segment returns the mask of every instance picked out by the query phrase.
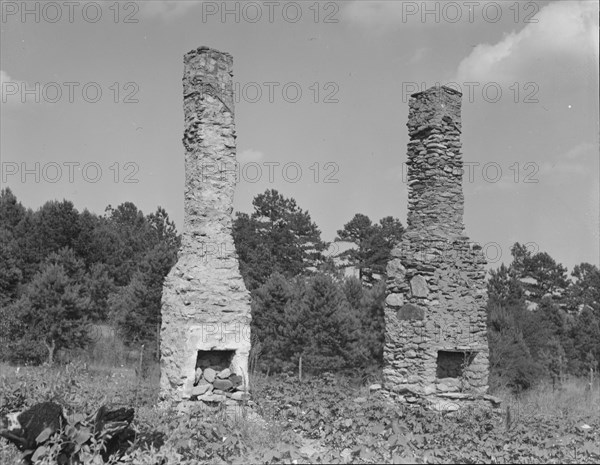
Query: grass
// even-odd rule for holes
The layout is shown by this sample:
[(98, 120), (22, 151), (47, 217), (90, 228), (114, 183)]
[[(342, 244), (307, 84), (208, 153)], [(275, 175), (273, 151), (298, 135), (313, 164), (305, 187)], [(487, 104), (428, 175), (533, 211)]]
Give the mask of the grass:
[[(167, 440), (159, 452), (151, 445), (146, 445), (128, 455), (123, 463), (146, 464), (156, 465), (163, 459), (164, 465), (185, 463), (185, 456), (175, 450), (183, 450), (182, 437), (192, 442), (199, 440), (189, 433), (199, 428), (198, 422), (205, 420), (203, 424), (215, 424), (219, 426), (217, 433), (227, 437), (227, 431), (235, 431), (235, 444), (252, 444), (254, 449), (266, 451), (283, 440), (284, 432), (275, 422), (256, 421), (245, 407), (239, 410), (236, 415), (227, 415), (224, 410), (213, 411), (197, 408), (183, 415), (172, 409), (158, 406), (160, 372), (158, 365), (149, 368), (145, 377), (137, 375), (135, 367), (112, 367), (104, 365), (93, 366), (80, 362), (64, 366), (16, 367), (0, 364), (0, 414), (25, 409), (39, 402), (52, 401), (63, 405), (68, 418), (76, 414), (90, 414), (105, 403), (117, 406), (136, 407), (136, 426), (142, 434), (155, 431), (163, 432)], [(14, 446), (0, 438), (0, 463), (18, 464), (20, 455)], [(257, 375), (253, 380), (253, 386), (260, 391), (260, 384), (267, 380)]]
[[(135, 365), (114, 367), (106, 363), (75, 362), (67, 365), (50, 367), (14, 367), (0, 364), (0, 413), (23, 409), (41, 401), (53, 401), (63, 405), (68, 415), (89, 414), (105, 403), (135, 407), (140, 440), (134, 450), (120, 462), (138, 465), (209, 463), (284, 463), (306, 463), (310, 460), (297, 455), (304, 448), (319, 448), (323, 444), (306, 439), (316, 430), (331, 427), (343, 443), (345, 433), (370, 431), (371, 427), (385, 420), (386, 414), (377, 421), (368, 419), (374, 404), (353, 405), (352, 398), (361, 397), (375, 401), (377, 396), (369, 392), (369, 386), (380, 381), (375, 371), (367, 375), (337, 374), (327, 376), (327, 384), (334, 387), (323, 393), (350, 408), (349, 413), (355, 412), (360, 415), (346, 425), (362, 421), (360, 431), (334, 425), (341, 422), (319, 392), (305, 391), (318, 384), (320, 377), (305, 375), (301, 382), (296, 375), (282, 378), (255, 373), (249, 380), (253, 399), (259, 404), (255, 410), (264, 418), (260, 422), (244, 407), (234, 416), (225, 415), (225, 411), (204, 409), (194, 406), (185, 414), (158, 404), (159, 384), (159, 366), (148, 366), (144, 377), (137, 373)], [(573, 426), (593, 425), (595, 432), (600, 425), (600, 387), (598, 383), (591, 389), (584, 380), (569, 380), (556, 389), (544, 383), (517, 396), (507, 391), (493, 393), (503, 399), (504, 416), (510, 406), (510, 427), (543, 428), (543, 418)], [(0, 439), (0, 463), (17, 464), (20, 456), (12, 445)], [(162, 434), (162, 448), (153, 447), (148, 439), (155, 432)], [(379, 444), (381, 433), (366, 436), (373, 440), (373, 446), (385, 451), (388, 446)], [(311, 403), (322, 402), (315, 410), (329, 412), (313, 418), (310, 413)], [(284, 395), (269, 402), (268, 397), (281, 388), (286, 390)], [(342, 459), (333, 450), (332, 460), (356, 461), (357, 455)], [(315, 401), (307, 402), (302, 400), (306, 394)], [(364, 461), (369, 462), (369, 454), (365, 452)], [(431, 440), (437, 441), (434, 433)]]
[(558, 418), (573, 422), (584, 422), (591, 417), (600, 418), (600, 384), (597, 380), (592, 389), (588, 380), (580, 379), (569, 379), (556, 388), (549, 383), (541, 383), (531, 389), (517, 395), (507, 391), (496, 393), (503, 401), (503, 408), (511, 407), (513, 419), (521, 418), (523, 419), (535, 417)]

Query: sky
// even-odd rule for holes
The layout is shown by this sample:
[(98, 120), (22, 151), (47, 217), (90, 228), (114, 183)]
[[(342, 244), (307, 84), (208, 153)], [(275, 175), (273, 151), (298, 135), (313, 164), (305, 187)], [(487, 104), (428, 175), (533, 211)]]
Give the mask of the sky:
[(0, 181), (27, 207), (35, 209), (50, 199), (70, 199), (76, 207), (102, 214), (106, 206), (131, 201), (147, 214), (163, 206), (182, 231), (184, 167), (182, 87), (183, 54), (205, 45), (234, 55), (235, 113), (239, 175), (233, 209), (250, 213), (255, 195), (274, 188), (309, 212), (327, 242), (357, 213), (367, 214), (374, 222), (390, 214), (406, 224), (407, 204), (406, 163), (408, 95), (441, 83), (462, 91), (462, 129), (466, 235), (483, 246), (491, 269), (511, 261), (510, 248), (515, 242), (525, 243), (532, 252), (544, 251), (570, 269), (582, 262), (600, 264), (598, 1), (507, 2), (339, 1), (82, 1), (2, 1), (0, 24)]

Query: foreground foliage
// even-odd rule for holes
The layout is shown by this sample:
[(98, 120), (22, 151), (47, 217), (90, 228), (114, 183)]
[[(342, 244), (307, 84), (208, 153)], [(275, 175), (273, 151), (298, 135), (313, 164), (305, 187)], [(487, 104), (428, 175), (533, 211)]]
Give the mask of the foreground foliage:
[[(1, 397), (0, 412), (15, 410), (43, 401), (52, 400), (61, 403), (72, 417), (93, 411), (108, 398), (121, 404), (136, 407), (137, 439), (130, 451), (117, 462), (142, 465), (216, 463), (482, 463), (597, 463), (600, 459), (600, 418), (593, 406), (598, 406), (599, 390), (585, 392), (576, 387), (567, 387), (562, 391), (539, 391), (520, 398), (508, 398), (501, 410), (493, 411), (487, 406), (467, 408), (451, 414), (441, 414), (420, 408), (391, 404), (382, 394), (372, 393), (364, 386), (374, 380), (329, 375), (299, 381), (296, 376), (255, 377), (252, 381), (256, 405), (251, 409), (243, 408), (234, 415), (228, 415), (225, 410), (209, 411), (197, 408), (179, 409), (155, 406), (157, 399), (156, 379), (122, 378), (103, 371), (74, 366), (62, 369), (41, 368), (16, 370), (12, 367), (3, 367), (3, 376), (0, 380)], [(18, 463), (17, 450), (1, 441), (0, 456), (2, 463)], [(100, 450), (85, 451), (89, 463), (99, 463)], [(49, 464), (52, 448), (36, 463)], [(57, 442), (54, 446), (59, 451), (62, 444)]]

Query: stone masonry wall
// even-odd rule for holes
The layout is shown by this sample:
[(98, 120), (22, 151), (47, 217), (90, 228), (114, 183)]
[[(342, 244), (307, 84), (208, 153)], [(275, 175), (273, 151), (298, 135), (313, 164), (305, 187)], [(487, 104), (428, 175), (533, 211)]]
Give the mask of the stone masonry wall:
[(190, 397), (193, 386), (198, 384), (196, 377), (199, 351), (234, 351), (230, 367), (231, 374), (242, 377), (242, 387), (247, 387), (248, 358), (250, 347), (250, 296), (242, 280), (231, 231), (235, 174), (234, 170), (224, 171), (223, 166), (235, 166), (236, 149), (233, 107), (232, 55), (203, 47), (185, 54), (183, 80), (185, 125), (183, 142), (185, 149), (184, 229), (177, 262), (165, 279), (162, 302), (161, 353), (161, 393), (164, 398), (179, 400)]
[[(387, 268), (387, 296), (385, 306), (386, 338), (384, 353), (384, 387), (411, 402), (420, 396), (457, 398), (486, 392), (488, 380), (488, 347), (486, 329), (486, 308), (485, 260), (480, 247), (471, 243), (464, 233), (463, 219), (464, 199), (462, 190), (461, 119), (461, 93), (449, 88), (435, 87), (412, 95), (409, 105), (408, 181), (409, 191), (407, 229), (400, 244), (393, 250)], [(460, 376), (438, 378), (455, 368), (457, 363), (463, 368)]]

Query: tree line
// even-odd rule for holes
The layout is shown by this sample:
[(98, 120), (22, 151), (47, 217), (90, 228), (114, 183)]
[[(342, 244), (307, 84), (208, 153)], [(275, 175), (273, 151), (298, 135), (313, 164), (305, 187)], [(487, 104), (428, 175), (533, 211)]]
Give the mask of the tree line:
[(35, 211), (25, 208), (8, 188), (0, 191), (0, 332), (0, 358), (11, 362), (38, 364), (48, 360), (51, 364), (58, 349), (84, 348), (90, 344), (94, 336), (91, 324), (109, 323), (131, 344), (147, 342), (149, 348), (156, 344), (156, 331), (159, 323), (163, 279), (175, 262), (180, 241), (175, 226), (164, 209), (159, 207), (154, 213), (145, 216), (132, 202), (126, 202), (115, 208), (109, 205), (102, 216), (87, 211), (78, 212), (71, 201), (49, 201)]
[[(306, 371), (340, 370), (355, 368), (378, 368), (383, 361), (384, 328), (383, 305), (385, 297), (385, 281), (374, 277), (383, 275), (391, 249), (400, 238), (404, 229), (399, 220), (387, 216), (374, 225), (366, 215), (357, 214), (339, 231), (336, 239), (351, 242), (356, 246), (337, 256), (327, 254), (329, 244), (322, 240), (319, 228), (312, 220), (308, 211), (303, 211), (293, 199), (287, 199), (274, 189), (254, 197), (252, 214), (238, 213), (234, 222), (233, 235), (240, 262), (240, 270), (252, 297), (252, 333), (255, 341), (253, 353), (260, 352), (258, 368), (272, 372), (296, 370), (301, 358)], [(347, 265), (356, 268), (358, 276), (345, 277), (337, 258), (344, 259)]]
[[(110, 323), (129, 344), (156, 345), (163, 279), (176, 261), (181, 236), (163, 208), (146, 216), (130, 201), (114, 208), (109, 205), (103, 215), (77, 211), (70, 201), (49, 201), (36, 211), (24, 208), (8, 188), (0, 192), (0, 358), (17, 363), (42, 363), (61, 348), (84, 347), (90, 343), (90, 323)], [(376, 369), (382, 366), (384, 335), (385, 268), (392, 249), (405, 231), (399, 219), (388, 216), (376, 222), (358, 212), (338, 231), (335, 240), (353, 244), (344, 252), (333, 257), (330, 244), (322, 240), (320, 231), (308, 212), (275, 190), (268, 190), (254, 198), (252, 213), (237, 213), (232, 229), (243, 278), (252, 296), (252, 323), (254, 367), (272, 372), (296, 370), (301, 358), (306, 371), (357, 369)], [(587, 262), (576, 266), (569, 277), (566, 269), (544, 252), (533, 253), (517, 242), (512, 249), (513, 262), (490, 272), (487, 313), (492, 385), (524, 390), (542, 379), (559, 380), (567, 374), (580, 376), (597, 369), (600, 358), (600, 270)], [(355, 268), (356, 276), (345, 276), (343, 266)]]
[(585, 262), (575, 266), (569, 279), (567, 275), (567, 269), (545, 252), (533, 253), (523, 245), (515, 243), (511, 250), (513, 261), (507, 266), (503, 264), (496, 270), (492, 270), (488, 285), (488, 337), (490, 349), (490, 361), (491, 385), (497, 387), (507, 386), (517, 391), (529, 388), (541, 379), (549, 379), (555, 384), (567, 375), (584, 376), (591, 370), (598, 371), (600, 358), (600, 271), (597, 266)]

